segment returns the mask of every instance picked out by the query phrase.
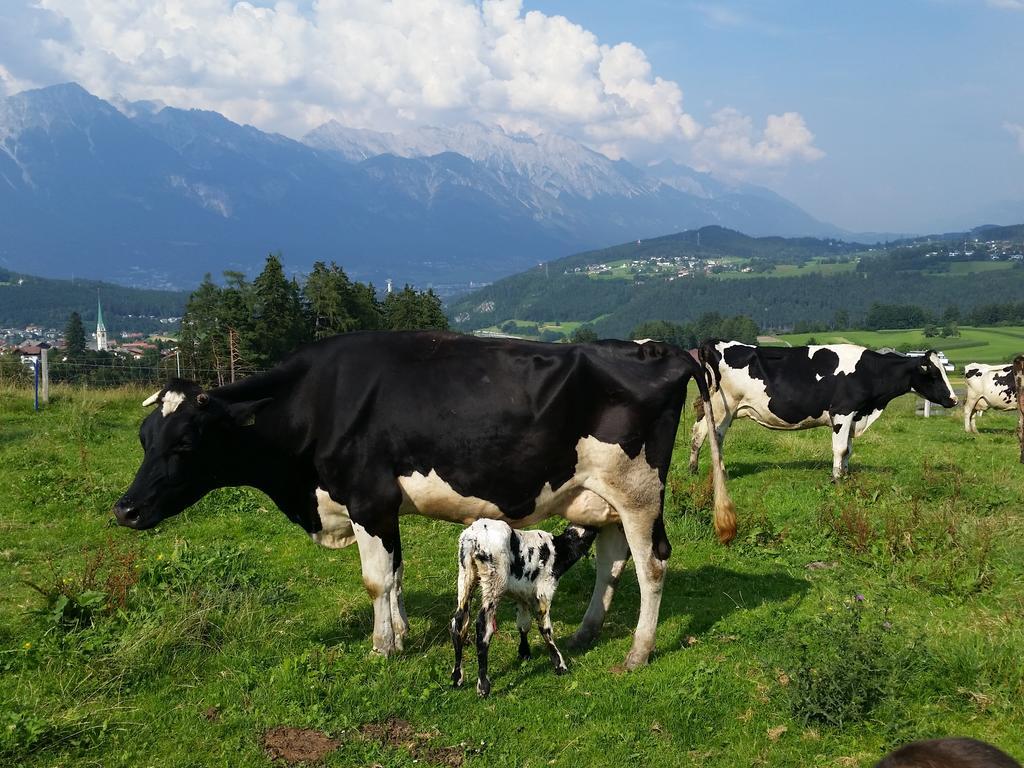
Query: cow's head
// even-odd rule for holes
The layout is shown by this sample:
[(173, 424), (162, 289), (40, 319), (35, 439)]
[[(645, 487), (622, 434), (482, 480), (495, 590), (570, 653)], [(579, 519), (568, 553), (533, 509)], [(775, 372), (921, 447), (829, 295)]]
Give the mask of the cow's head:
[(164, 389), (148, 398), (142, 405), (156, 407), (143, 421), (139, 434), (144, 452), (143, 460), (130, 487), (113, 507), (118, 524), (135, 529), (151, 528), (166, 518), (178, 514), (213, 489), (232, 483), (230, 470), (238, 443), (238, 431), (252, 422), (256, 411), (269, 401), (230, 403), (203, 391), (196, 383), (173, 379)]
[(923, 357), (915, 358), (915, 366), (912, 371), (911, 380), (912, 389), (923, 397), (946, 408), (951, 408), (957, 405), (958, 399), (950, 383), (945, 370), (936, 351), (930, 350)]

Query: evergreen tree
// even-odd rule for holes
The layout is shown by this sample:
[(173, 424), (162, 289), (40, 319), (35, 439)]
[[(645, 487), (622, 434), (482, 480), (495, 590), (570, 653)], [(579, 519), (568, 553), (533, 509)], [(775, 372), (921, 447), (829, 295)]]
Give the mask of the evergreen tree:
[(84, 328), (79, 312), (72, 312), (68, 320), (65, 330), (66, 351), (69, 357), (78, 357), (83, 355), (86, 349), (86, 340)]
[(280, 259), (272, 254), (267, 257), (264, 269), (253, 283), (253, 331), (252, 346), (255, 364), (262, 367), (270, 367), (311, 337), (303, 312), (299, 288), (295, 282), (286, 279)]
[(328, 268), (323, 262), (317, 261), (302, 290), (311, 326), (311, 331), (313, 339), (320, 339), (337, 334), (355, 330), (362, 326), (352, 310), (359, 312), (355, 305), (359, 304), (362, 298), (356, 294), (354, 286), (344, 271), (333, 262)]
[(426, 293), (419, 293), (406, 284), (402, 291), (388, 294), (383, 304), (384, 326), (392, 330), (405, 330), (426, 329), (447, 330), (449, 326), (439, 298), (430, 288)]
[(583, 343), (598, 341), (598, 335), (591, 325), (584, 324), (577, 327), (570, 337), (570, 341), (573, 343)]

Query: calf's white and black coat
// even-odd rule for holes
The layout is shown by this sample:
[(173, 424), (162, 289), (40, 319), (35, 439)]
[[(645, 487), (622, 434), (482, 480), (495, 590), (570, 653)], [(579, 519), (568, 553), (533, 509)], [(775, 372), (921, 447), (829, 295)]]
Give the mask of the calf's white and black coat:
[(491, 685), (487, 674), (489, 644), (496, 627), (497, 606), (506, 594), (518, 603), (517, 624), (520, 636), (519, 655), (521, 659), (530, 658), (528, 633), (534, 617), (548, 649), (556, 674), (564, 674), (567, 670), (564, 660), (554, 641), (550, 613), (551, 605), (560, 577), (587, 552), (598, 533), (597, 529), (571, 525), (556, 537), (543, 530), (514, 530), (503, 521), (479, 520), (462, 532), (459, 538), (459, 565), (457, 609), (450, 625), (455, 655), (452, 683), (457, 688), (463, 683), (463, 650), (469, 627), (471, 601), (478, 584), (481, 592), (481, 606), (476, 623), (476, 643), (479, 668), (477, 690), (482, 697), (489, 694)]

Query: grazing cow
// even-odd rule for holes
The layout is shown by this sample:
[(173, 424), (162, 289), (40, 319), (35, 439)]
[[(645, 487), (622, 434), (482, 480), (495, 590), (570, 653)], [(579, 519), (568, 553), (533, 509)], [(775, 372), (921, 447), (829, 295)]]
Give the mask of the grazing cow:
[(543, 530), (516, 531), (503, 521), (477, 520), (459, 536), (459, 564), (457, 609), (450, 625), (455, 657), (452, 679), (454, 687), (461, 687), (463, 680), (463, 649), (469, 625), (471, 599), (479, 583), (481, 594), (481, 606), (476, 622), (476, 645), (478, 657), (477, 693), (484, 698), (489, 694), (491, 686), (487, 673), (489, 643), (497, 627), (497, 607), (503, 595), (508, 594), (517, 602), (517, 625), (520, 637), (519, 659), (527, 659), (531, 656), (528, 635), (534, 616), (549, 652), (555, 673), (560, 675), (568, 671), (563, 658), (554, 641), (550, 609), (559, 578), (589, 550), (599, 530), (570, 525), (557, 537)]
[(976, 422), (978, 415), (990, 408), (998, 410), (1014, 410), (1018, 408), (1017, 395), (1012, 363), (996, 366), (977, 363), (968, 363), (964, 368), (966, 391), (964, 407), (964, 426), (966, 433), (978, 433)]
[[(634, 559), (640, 587), (640, 615), (626, 667), (645, 664), (653, 647), (669, 545), (663, 519), (664, 489), (686, 385), (694, 375), (704, 398), (708, 388), (691, 356), (669, 344), (614, 342), (557, 345), (433, 332), (362, 332), (342, 335), (302, 348), (270, 371), (206, 392), (192, 382), (174, 380), (145, 402), (156, 407), (139, 428), (145, 456), (132, 484), (113, 509), (118, 523), (134, 529), (149, 528), (187, 508), (216, 487), (253, 486), (265, 492), (283, 512), (321, 545), (338, 548), (357, 542), (364, 582), (374, 607), (373, 649), (385, 655), (400, 649), (408, 627), (402, 599), (402, 555), (398, 515), (411, 513), (466, 524), (480, 518), (500, 519), (520, 528), (557, 514), (577, 524), (602, 527), (597, 544), (597, 581), (585, 618), (574, 638), (579, 645), (596, 637), (629, 553)], [(734, 536), (735, 518), (721, 463), (715, 460), (716, 527), (723, 541)]]
[(971, 738), (944, 738), (911, 743), (892, 752), (877, 763), (875, 768), (1021, 768), (1020, 763), (991, 744)]
[[(853, 438), (860, 435), (879, 417), (890, 400), (912, 391), (945, 407), (954, 407), (958, 401), (936, 352), (930, 351), (921, 357), (910, 357), (896, 353), (881, 353), (850, 344), (782, 348), (752, 346), (733, 341), (707, 341), (700, 347), (700, 357), (708, 375), (714, 419), (721, 440), (735, 417), (747, 417), (770, 429), (793, 430), (824, 426), (833, 428), (833, 479), (838, 479), (848, 471)], [(692, 433), (690, 467), (696, 471), (699, 452), (708, 432), (706, 421), (696, 421)]]

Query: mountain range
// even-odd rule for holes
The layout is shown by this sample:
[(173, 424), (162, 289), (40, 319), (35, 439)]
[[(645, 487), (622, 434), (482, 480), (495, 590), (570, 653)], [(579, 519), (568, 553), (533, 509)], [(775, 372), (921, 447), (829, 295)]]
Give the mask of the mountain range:
[(355, 279), (438, 284), (493, 280), (546, 260), (588, 249), (717, 223), (755, 235), (833, 235), (842, 234), (764, 187), (728, 182), (669, 160), (646, 168), (609, 158), (565, 137), (516, 135), (477, 123), (392, 133), (353, 129), (331, 121), (297, 140), (233, 122), (216, 112), (178, 109), (153, 102), (107, 102), (72, 83), (23, 92), (0, 101), (0, 266), (47, 276), (80, 275), (151, 287), (193, 286), (203, 273), (235, 269), (252, 274), (270, 251), (280, 251), (289, 269), (303, 271), (317, 259), (338, 261)]

